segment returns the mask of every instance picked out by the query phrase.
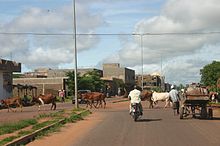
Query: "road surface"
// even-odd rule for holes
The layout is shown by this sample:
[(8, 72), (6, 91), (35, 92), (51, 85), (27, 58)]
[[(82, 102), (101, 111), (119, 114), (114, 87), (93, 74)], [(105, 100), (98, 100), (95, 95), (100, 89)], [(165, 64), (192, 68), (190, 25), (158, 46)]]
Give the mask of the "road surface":
[(107, 109), (95, 109), (89, 117), (82, 121), (78, 122), (73, 125), (69, 125), (60, 132), (54, 134), (50, 136), (33, 142), (27, 145), (32, 146), (39, 145), (68, 146), (220, 146), (220, 118), (216, 118), (215, 120), (208, 120), (192, 119), (190, 118), (182, 120), (179, 119), (179, 116), (174, 116), (171, 108), (165, 108), (147, 109), (148, 105), (144, 102), (144, 115), (138, 122), (134, 122), (131, 118), (128, 113), (128, 102), (121, 102), (113, 104), (114, 103), (108, 104)]

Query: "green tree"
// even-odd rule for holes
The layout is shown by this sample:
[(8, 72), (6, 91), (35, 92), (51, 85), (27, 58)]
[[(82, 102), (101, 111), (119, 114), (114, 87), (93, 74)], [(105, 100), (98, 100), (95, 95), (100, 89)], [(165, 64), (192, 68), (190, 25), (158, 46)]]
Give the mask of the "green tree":
[[(96, 71), (90, 71), (92, 72), (88, 72), (82, 76), (80, 76), (78, 72), (77, 77), (78, 82), (77, 80), (77, 82), (78, 90), (85, 90), (83, 89), (94, 91), (99, 91), (104, 87), (104, 83), (102, 79), (101, 81), (101, 75)], [(75, 81), (74, 83), (75, 78), (74, 71), (70, 71), (72, 72), (67, 72), (66, 75), (68, 78), (66, 82), (66, 86), (67, 85), (70, 92), (69, 95), (73, 95), (75, 87)]]
[(200, 70), (201, 78), (201, 84), (204, 84), (205, 86), (209, 86), (213, 88), (216, 88), (217, 81), (220, 76), (220, 62), (216, 61), (211, 62), (213, 63), (204, 66), (203, 69)]
[(91, 71), (89, 72), (88, 72), (82, 76), (82, 78), (80, 82), (80, 89), (88, 89), (92, 91), (101, 91), (99, 90), (103, 89), (104, 85), (104, 81), (102, 79), (101, 81), (101, 76), (98, 71)]
[[(74, 92), (75, 86), (75, 81), (74, 83), (75, 79), (75, 76), (74, 71), (70, 71), (66, 73), (66, 76), (69, 78), (66, 80), (66, 84), (68, 87), (69, 93), (67, 94), (71, 95), (74, 95), (75, 91)], [(78, 72), (77, 77), (78, 82), (77, 82), (78, 84), (81, 78), (79, 75), (79, 74)]]

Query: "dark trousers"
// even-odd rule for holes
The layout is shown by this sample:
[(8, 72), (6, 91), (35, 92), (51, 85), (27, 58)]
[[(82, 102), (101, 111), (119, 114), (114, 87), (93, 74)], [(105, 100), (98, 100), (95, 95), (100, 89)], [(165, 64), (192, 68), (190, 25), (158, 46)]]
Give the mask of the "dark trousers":
[(175, 109), (177, 112), (178, 115), (179, 113), (179, 106), (180, 104), (178, 100), (177, 102), (173, 102), (173, 109), (175, 113)]

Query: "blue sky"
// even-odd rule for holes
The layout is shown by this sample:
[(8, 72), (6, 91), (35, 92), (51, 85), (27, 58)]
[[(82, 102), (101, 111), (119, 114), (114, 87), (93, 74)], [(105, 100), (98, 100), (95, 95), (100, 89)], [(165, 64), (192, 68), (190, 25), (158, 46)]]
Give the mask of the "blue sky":
[[(214, 0), (204, 0), (202, 4), (200, 0), (76, 0), (77, 32), (91, 35), (77, 37), (78, 64), (79, 68), (94, 67), (102, 69), (102, 63), (119, 63), (124, 67), (134, 69), (137, 74), (141, 74), (141, 45), (140, 36), (124, 35), (99, 36), (91, 34), (105, 33), (124, 34), (138, 33), (142, 34), (147, 33), (170, 33), (203, 32), (220, 31), (220, 1)], [(210, 63), (214, 60), (219, 61), (220, 56), (219, 41), (220, 34), (215, 34), (209, 35), (146, 35), (142, 37), (144, 68), (144, 74), (150, 74), (156, 72), (162, 73), (165, 77), (165, 81), (173, 84), (199, 82), (200, 78), (199, 70), (205, 65)], [(56, 33), (73, 33), (73, 19), (72, 0), (0, 0), (0, 32), (13, 32)], [(6, 35), (0, 34), (0, 42), (1, 46), (0, 53), (0, 57), (4, 59), (11, 59), (22, 63), (22, 72), (31, 71), (39, 67), (62, 68), (74, 68), (73, 60), (74, 62), (73, 53), (74, 43), (73, 36), (69, 35), (59, 35), (55, 36), (47, 35), (38, 36), (32, 35)]]

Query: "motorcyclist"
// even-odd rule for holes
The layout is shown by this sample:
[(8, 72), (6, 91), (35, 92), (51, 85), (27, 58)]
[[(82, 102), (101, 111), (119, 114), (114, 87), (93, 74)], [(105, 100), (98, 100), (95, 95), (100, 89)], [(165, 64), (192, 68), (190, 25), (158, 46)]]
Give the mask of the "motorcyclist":
[(128, 96), (129, 100), (130, 98), (130, 103), (129, 108), (130, 106), (130, 112), (129, 112), (131, 115), (131, 105), (134, 103), (138, 103), (139, 105), (141, 115), (143, 115), (143, 110), (141, 102), (141, 91), (138, 90), (136, 85), (135, 87), (134, 85), (134, 89), (131, 91), (130, 92)]

